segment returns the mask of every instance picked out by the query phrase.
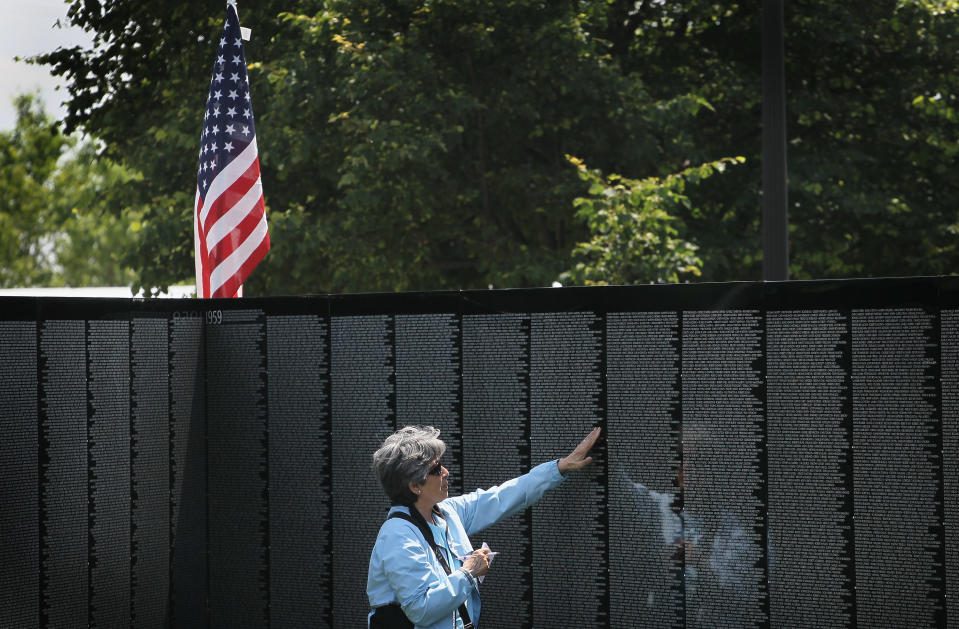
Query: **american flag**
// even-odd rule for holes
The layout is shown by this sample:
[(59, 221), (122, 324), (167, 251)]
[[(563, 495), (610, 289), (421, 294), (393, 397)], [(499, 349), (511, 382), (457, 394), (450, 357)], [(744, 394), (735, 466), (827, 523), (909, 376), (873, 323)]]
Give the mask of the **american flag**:
[(243, 283), (270, 248), (249, 85), (238, 17), (235, 6), (231, 3), (227, 5), (226, 18), (211, 81), (200, 145), (194, 220), (197, 297), (238, 297)]

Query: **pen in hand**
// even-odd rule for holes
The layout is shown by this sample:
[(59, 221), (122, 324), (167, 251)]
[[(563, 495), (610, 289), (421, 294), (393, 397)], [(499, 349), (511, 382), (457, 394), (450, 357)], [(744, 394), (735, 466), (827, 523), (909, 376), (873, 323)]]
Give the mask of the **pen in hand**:
[[(472, 553), (456, 558), (462, 562), (465, 562), (471, 555), (472, 557)], [(485, 555), (491, 558), (496, 556), (496, 555), (500, 554), (499, 551), (491, 551)]]

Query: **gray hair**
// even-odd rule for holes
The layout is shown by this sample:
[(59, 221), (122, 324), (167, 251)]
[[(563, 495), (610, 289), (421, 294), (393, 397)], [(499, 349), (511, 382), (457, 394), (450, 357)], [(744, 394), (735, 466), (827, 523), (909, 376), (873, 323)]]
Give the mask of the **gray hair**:
[(441, 457), (446, 449), (446, 444), (439, 438), (440, 430), (430, 426), (406, 426), (388, 437), (372, 457), (372, 468), (393, 505), (409, 506), (415, 503), (417, 497), (409, 488), (409, 482), (425, 483), (431, 463)]

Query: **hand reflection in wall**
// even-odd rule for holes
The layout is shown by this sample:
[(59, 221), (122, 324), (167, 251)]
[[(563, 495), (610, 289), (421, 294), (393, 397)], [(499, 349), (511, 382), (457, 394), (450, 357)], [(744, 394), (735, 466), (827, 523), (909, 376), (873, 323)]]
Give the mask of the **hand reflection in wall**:
[[(711, 517), (704, 517), (684, 509), (679, 497), (685, 481), (681, 467), (677, 479), (678, 491), (660, 491), (633, 480), (620, 465), (613, 480), (618, 486), (616, 493), (634, 503), (636, 516), (643, 519), (642, 529), (653, 538), (640, 543), (647, 548), (644, 553), (649, 560), (662, 562), (659, 571), (647, 566), (645, 576), (650, 582), (637, 584), (647, 588), (647, 607), (673, 605), (665, 599), (663, 583), (654, 581), (666, 579), (677, 590), (683, 592), (681, 599), (686, 607), (684, 612), (687, 622), (694, 626), (707, 626), (713, 621), (738, 622), (730, 614), (728, 602), (747, 600), (748, 573), (756, 561), (756, 552), (751, 547), (749, 536), (740, 519), (725, 507)], [(707, 596), (704, 587), (716, 594), (717, 590), (729, 599), (720, 602), (722, 609), (717, 608), (715, 596)]]

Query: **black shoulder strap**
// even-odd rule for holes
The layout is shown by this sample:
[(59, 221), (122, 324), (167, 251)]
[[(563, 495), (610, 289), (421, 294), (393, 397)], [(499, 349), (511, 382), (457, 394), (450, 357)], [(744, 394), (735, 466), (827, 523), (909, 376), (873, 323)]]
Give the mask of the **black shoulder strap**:
[[(395, 518), (400, 518), (408, 521), (416, 525), (434, 553), (447, 575), (450, 575), (452, 571), (447, 561), (444, 553), (439, 549), (431, 530), (423, 517), (416, 508), (409, 508), (410, 514), (399, 511), (394, 512), (389, 515), (388, 519)], [(469, 616), (465, 603), (459, 607), (458, 611), (464, 624), (464, 629), (472, 629), (473, 625)]]

